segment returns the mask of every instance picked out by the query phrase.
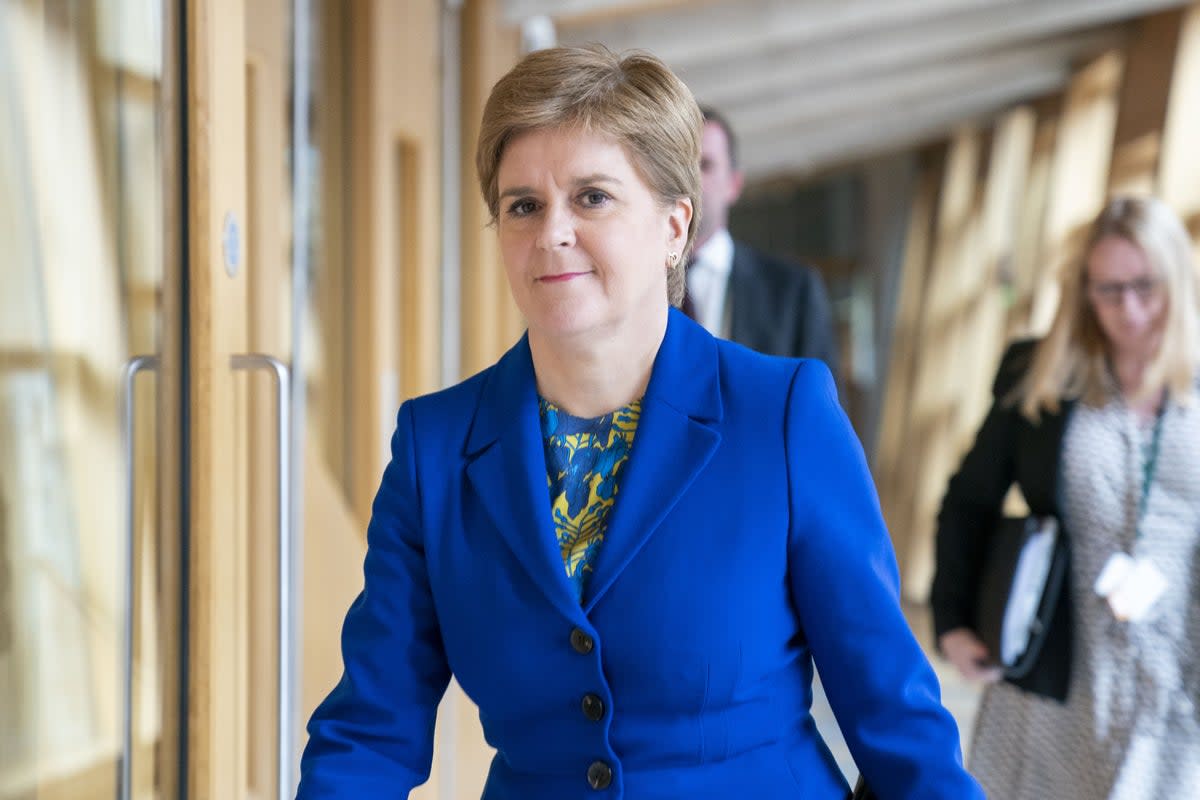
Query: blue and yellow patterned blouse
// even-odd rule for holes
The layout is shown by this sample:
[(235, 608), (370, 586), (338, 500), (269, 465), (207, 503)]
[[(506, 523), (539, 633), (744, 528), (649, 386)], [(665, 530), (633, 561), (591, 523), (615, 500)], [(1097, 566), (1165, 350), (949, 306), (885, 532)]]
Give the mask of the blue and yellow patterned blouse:
[(592, 571), (595, 557), (605, 537), (608, 515), (613, 505), (622, 468), (628, 459), (640, 414), (640, 400), (602, 417), (589, 419), (572, 416), (542, 398), (539, 404), (552, 512), (556, 536), (567, 574), (581, 603), (586, 575)]

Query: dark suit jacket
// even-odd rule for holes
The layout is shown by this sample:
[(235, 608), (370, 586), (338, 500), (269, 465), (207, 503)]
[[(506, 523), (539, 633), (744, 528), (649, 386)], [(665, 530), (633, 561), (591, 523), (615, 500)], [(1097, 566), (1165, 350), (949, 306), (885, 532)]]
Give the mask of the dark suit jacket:
[[(993, 388), (994, 402), (960, 468), (950, 480), (937, 521), (937, 568), (931, 595), (936, 637), (958, 627), (973, 627), (976, 595), (991, 530), (1009, 489), (1014, 482), (1020, 487), (1032, 514), (1059, 517), (1057, 491), (1061, 442), (1072, 403), (1064, 402), (1058, 414), (1044, 414), (1036, 425), (1023, 416), (1017, 407), (1004, 401), (1029, 368), (1036, 341), (1024, 341), (1013, 344), (1004, 355)], [(1028, 677), (1012, 683), (1048, 696), (1065, 696), (1071, 653), (1070, 594), (1069, 587), (1060, 598), (1039, 666)]]
[[(856, 762), (883, 800), (982, 800), (982, 792), (960, 765), (957, 726), (939, 701), (938, 682), (900, 611), (896, 565), (863, 454), (820, 361), (771, 358), (714, 337), (674, 309), (645, 394), (632, 452), (581, 606), (566, 576), (551, 518), (534, 370), (525, 338), (495, 365), (460, 385), (404, 403), (368, 532), (364, 591), (351, 608), (343, 630), (344, 679), (311, 718), (299, 798), (403, 798), (429, 774), (435, 711), (451, 672), (478, 706), (487, 740), (498, 748), (484, 792), (486, 800), (809, 798), (843, 800), (849, 788), (809, 715), (814, 662)], [(589, 787), (588, 774), (612, 781), (602, 793)]]
[(810, 267), (788, 263), (735, 241), (733, 262), (728, 289), (731, 305), (731, 340), (770, 355), (819, 358), (837, 375), (838, 353), (835, 341), (831, 304), (820, 275)]

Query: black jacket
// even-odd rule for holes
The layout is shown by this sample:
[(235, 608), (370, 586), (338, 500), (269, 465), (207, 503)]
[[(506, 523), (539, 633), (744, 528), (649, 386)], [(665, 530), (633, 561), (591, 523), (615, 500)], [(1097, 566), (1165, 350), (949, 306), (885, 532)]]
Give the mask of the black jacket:
[(837, 377), (838, 353), (835, 343), (831, 305), (819, 273), (807, 266), (790, 264), (735, 241), (733, 262), (728, 287), (731, 305), (730, 340), (764, 353), (789, 357), (809, 357), (823, 359)]
[[(1060, 455), (1065, 423), (1074, 403), (1064, 401), (1058, 414), (1043, 413), (1037, 425), (1022, 416), (1016, 405), (1004, 401), (1029, 367), (1036, 341), (1014, 343), (1003, 356), (993, 388), (993, 404), (957, 473), (951, 479), (938, 517), (936, 555), (937, 568), (931, 595), (936, 637), (958, 627), (973, 628), (977, 590), (990, 533), (1009, 489), (1015, 481), (1034, 515), (1060, 517), (1057, 496)], [(1070, 583), (1068, 579), (1052, 620), (1044, 651), (1031, 675), (1012, 683), (1037, 693), (1061, 699), (1066, 697), (1072, 646)]]

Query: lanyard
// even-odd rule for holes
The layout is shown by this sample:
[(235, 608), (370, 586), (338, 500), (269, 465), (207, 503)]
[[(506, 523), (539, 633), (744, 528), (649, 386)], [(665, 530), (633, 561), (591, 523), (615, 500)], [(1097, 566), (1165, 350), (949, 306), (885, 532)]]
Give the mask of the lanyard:
[(1150, 488), (1156, 468), (1159, 453), (1161, 436), (1166, 407), (1166, 400), (1165, 396), (1157, 412), (1152, 435), (1148, 450), (1143, 459), (1143, 477), (1135, 534), (1135, 541), (1140, 539), (1142, 535), (1142, 525), (1147, 511)]

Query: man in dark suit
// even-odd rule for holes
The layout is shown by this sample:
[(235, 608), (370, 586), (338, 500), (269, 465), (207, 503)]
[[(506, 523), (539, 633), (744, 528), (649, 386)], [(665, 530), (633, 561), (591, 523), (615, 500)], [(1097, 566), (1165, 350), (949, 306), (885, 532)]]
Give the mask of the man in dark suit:
[(693, 258), (688, 270), (688, 295), (684, 309), (712, 333), (768, 354), (821, 358), (837, 376), (837, 358), (831, 306), (821, 278), (814, 269), (775, 258), (733, 240), (728, 230), (729, 210), (742, 191), (743, 175), (737, 166), (736, 139), (727, 121), (715, 110), (705, 107), (701, 146), (702, 210)]

